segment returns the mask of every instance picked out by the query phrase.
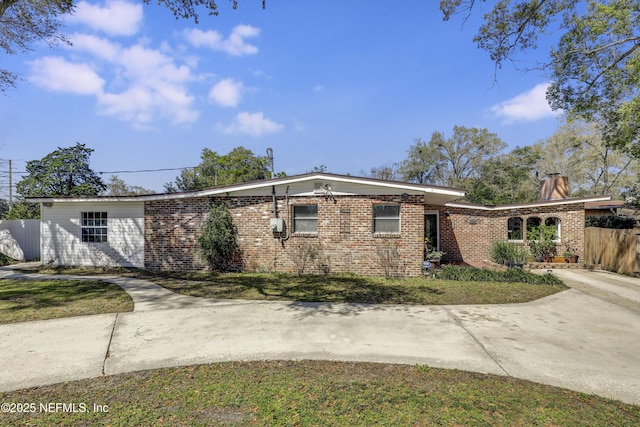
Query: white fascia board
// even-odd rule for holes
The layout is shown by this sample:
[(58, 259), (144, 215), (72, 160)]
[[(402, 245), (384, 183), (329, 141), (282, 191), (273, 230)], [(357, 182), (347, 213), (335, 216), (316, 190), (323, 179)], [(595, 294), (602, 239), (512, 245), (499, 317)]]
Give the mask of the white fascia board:
[[(160, 201), (213, 196), (257, 189), (269, 188), (273, 186), (280, 187), (293, 184), (318, 180), (348, 183), (366, 186), (399, 190), (412, 194), (439, 194), (459, 198), (464, 196), (465, 192), (457, 189), (416, 184), (405, 184), (400, 182), (368, 179), (361, 179), (354, 177), (317, 173), (301, 176), (293, 176), (289, 178), (278, 178), (273, 180), (257, 181), (249, 183), (232, 185), (187, 192), (132, 196), (123, 197), (69, 198), (29, 198), (28, 201), (37, 202), (69, 203), (80, 202), (103, 202)], [(340, 194), (336, 191), (333, 195), (352, 195), (349, 193)]]
[(518, 204), (498, 205), (494, 206), (478, 205), (450, 202), (445, 203), (445, 207), (482, 210), (490, 211), (532, 208), (570, 204), (585, 203), (601, 201), (607, 201), (612, 198), (609, 196), (599, 196), (601, 197), (568, 199), (562, 199), (543, 201), (533, 202)]

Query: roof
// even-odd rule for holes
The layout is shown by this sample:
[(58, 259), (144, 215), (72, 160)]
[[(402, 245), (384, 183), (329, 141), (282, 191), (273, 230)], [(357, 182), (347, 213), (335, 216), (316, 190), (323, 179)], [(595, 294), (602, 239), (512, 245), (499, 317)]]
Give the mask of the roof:
[(621, 200), (612, 200), (608, 201), (590, 202), (585, 204), (585, 209), (594, 210), (602, 210), (615, 209), (624, 207), (625, 202)]
[(446, 203), (445, 206), (452, 207), (493, 211), (507, 210), (525, 208), (530, 208), (562, 205), (571, 204), (577, 204), (584, 203), (586, 205), (590, 203), (607, 202), (610, 200), (610, 196), (593, 196), (591, 197), (573, 198), (557, 199), (513, 204), (493, 205), (484, 205), (455, 201)]
[(184, 199), (203, 197), (226, 196), (271, 196), (275, 190), (277, 196), (309, 196), (318, 195), (317, 189), (324, 189), (334, 196), (372, 194), (376, 195), (395, 194), (423, 195), (428, 198), (428, 203), (443, 204), (463, 197), (466, 193), (462, 189), (379, 179), (324, 173), (311, 173), (300, 175), (222, 186), (199, 190), (171, 193), (129, 196), (42, 197), (26, 198), (27, 201), (39, 203), (116, 202), (139, 202)]

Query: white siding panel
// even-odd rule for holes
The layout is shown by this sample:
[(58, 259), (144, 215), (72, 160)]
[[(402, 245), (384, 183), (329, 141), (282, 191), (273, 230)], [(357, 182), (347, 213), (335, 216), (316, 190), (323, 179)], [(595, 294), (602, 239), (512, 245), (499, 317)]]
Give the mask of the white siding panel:
[[(109, 266), (144, 267), (144, 202), (123, 202), (103, 203), (55, 203), (49, 207), (43, 206), (41, 210), (41, 255), (42, 263), (47, 264), (75, 266)], [(108, 241), (101, 243), (81, 242), (81, 212), (107, 212), (108, 216), (107, 225)]]
[(0, 252), (16, 260), (32, 260), (40, 257), (40, 220), (2, 220), (0, 223)]

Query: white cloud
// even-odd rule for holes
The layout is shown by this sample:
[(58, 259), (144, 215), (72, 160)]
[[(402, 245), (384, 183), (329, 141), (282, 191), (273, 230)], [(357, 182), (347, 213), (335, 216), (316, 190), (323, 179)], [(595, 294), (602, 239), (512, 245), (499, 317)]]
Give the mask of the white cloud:
[[(112, 116), (124, 121), (131, 122), (135, 127), (148, 126), (155, 120), (162, 119), (175, 124), (191, 123), (198, 119), (200, 113), (193, 108), (195, 97), (190, 94), (187, 84), (193, 80), (191, 69), (187, 66), (176, 64), (175, 59), (157, 50), (148, 48), (139, 44), (124, 48), (107, 40), (87, 35), (75, 35), (74, 40), (80, 53), (88, 53), (101, 60), (94, 66), (87, 65), (91, 58), (84, 54), (85, 63), (71, 63), (61, 58), (43, 58), (31, 63), (31, 80), (38, 85), (54, 91), (95, 96), (101, 114)], [(106, 76), (110, 76), (108, 85), (98, 72)]]
[(187, 41), (195, 47), (206, 47), (215, 50), (222, 51), (234, 56), (238, 56), (254, 54), (258, 53), (258, 48), (250, 44), (245, 43), (245, 39), (259, 35), (260, 29), (247, 25), (237, 25), (232, 31), (228, 38), (224, 39), (222, 35), (215, 30), (204, 31), (197, 29), (186, 30), (184, 34)]
[(35, 84), (39, 86), (50, 90), (68, 92), (81, 95), (92, 95), (100, 93), (105, 82), (94, 70), (90, 65), (83, 63), (71, 63), (60, 57), (44, 57), (30, 62), (31, 69), (30, 80)]
[(232, 79), (224, 79), (213, 86), (209, 94), (209, 98), (220, 105), (230, 107), (236, 107), (240, 101), (243, 89), (243, 84)]
[(106, 39), (86, 34), (75, 34), (70, 37), (70, 39), (74, 45), (69, 49), (73, 49), (74, 53), (80, 50), (85, 51), (93, 55), (108, 61), (115, 61), (117, 58), (121, 49), (119, 45), (113, 43)]
[(223, 132), (229, 134), (246, 134), (257, 137), (265, 134), (274, 133), (280, 131), (284, 126), (269, 119), (264, 117), (262, 112), (255, 113), (241, 112), (236, 117), (234, 122), (230, 125), (222, 129)]
[(168, 118), (170, 122), (178, 124), (195, 122), (200, 114), (192, 108), (195, 98), (188, 92), (187, 83), (192, 80), (191, 69), (183, 65), (177, 65), (174, 59), (156, 50), (139, 45), (134, 45), (120, 51), (117, 60), (113, 63), (118, 69), (126, 89), (119, 93), (106, 94), (98, 98), (103, 114), (115, 116), (123, 120), (145, 125), (152, 121), (161, 117)]
[(85, 1), (80, 1), (77, 5), (74, 13), (67, 18), (68, 22), (84, 24), (95, 30), (101, 31), (113, 36), (129, 36), (138, 32), (143, 19), (143, 15), (142, 4), (135, 3), (119, 0), (108, 0), (103, 7), (99, 5), (91, 4)]
[(517, 121), (533, 121), (549, 117), (554, 117), (563, 113), (560, 111), (553, 111), (546, 100), (546, 93), (549, 83), (542, 83), (537, 85), (529, 91), (519, 94), (513, 98), (491, 107), (489, 111), (496, 117), (504, 119), (506, 123), (511, 123)]
[(313, 91), (318, 92), (324, 91), (325, 89), (326, 88), (322, 85), (318, 84), (313, 87)]

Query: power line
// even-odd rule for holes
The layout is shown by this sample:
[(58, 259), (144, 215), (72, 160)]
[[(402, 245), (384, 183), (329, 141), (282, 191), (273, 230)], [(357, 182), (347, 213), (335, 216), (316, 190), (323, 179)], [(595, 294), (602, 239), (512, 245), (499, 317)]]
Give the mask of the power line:
[(144, 173), (149, 172), (172, 171), (179, 170), (192, 169), (196, 167), (183, 167), (179, 168), (172, 168), (154, 169), (132, 170), (109, 171), (100, 171), (96, 173), (102, 174), (106, 174), (127, 173)]

